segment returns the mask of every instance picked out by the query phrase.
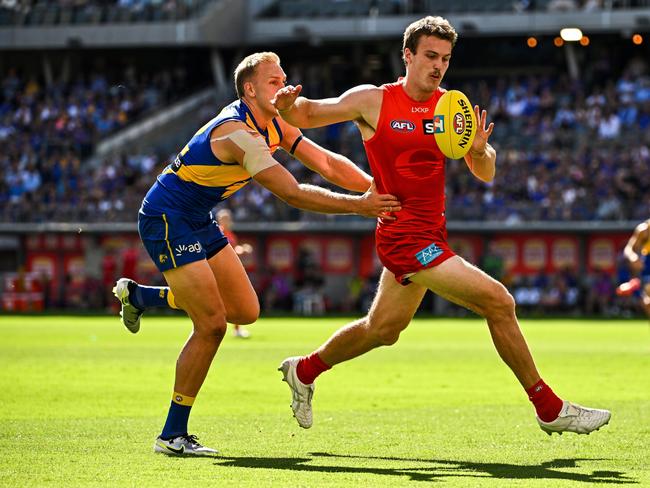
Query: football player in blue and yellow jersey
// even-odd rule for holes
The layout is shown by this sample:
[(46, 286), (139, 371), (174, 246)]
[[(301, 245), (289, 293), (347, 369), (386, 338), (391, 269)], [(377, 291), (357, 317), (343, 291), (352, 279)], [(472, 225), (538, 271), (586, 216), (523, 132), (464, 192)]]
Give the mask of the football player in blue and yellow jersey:
[(617, 289), (617, 294), (622, 295), (630, 295), (635, 293), (639, 294), (641, 301), (641, 305), (649, 319), (650, 317), (650, 219), (649, 219), (637, 225), (634, 231), (624, 249), (624, 256), (629, 266), (633, 278), (629, 281), (620, 285)]
[[(301, 132), (281, 119), (271, 101), (277, 91), (285, 85), (286, 77), (277, 55), (268, 52), (249, 55), (236, 68), (234, 75), (238, 99), (224, 109), (196, 133), (171, 164), (164, 169), (145, 197), (139, 212), (138, 227), (142, 241), (150, 256), (164, 276), (169, 287), (146, 287), (122, 277), (113, 290), (122, 305), (122, 322), (132, 333), (139, 331), (141, 314), (149, 307), (164, 306), (185, 310), (193, 322), (193, 331), (178, 357), (173, 395), (166, 423), (154, 446), (154, 451), (175, 455), (211, 455), (217, 452), (199, 444), (195, 436), (189, 435), (187, 427), (190, 410), (226, 330), (226, 323), (250, 324), (258, 318), (260, 308), (257, 296), (238, 257), (212, 216), (212, 208), (254, 180), (291, 205), (302, 209), (326, 213), (343, 214), (354, 213), (369, 217), (393, 218), (388, 214), (402, 209), (394, 196), (377, 194), (370, 176), (344, 157), (329, 151), (302, 136)], [(271, 156), (279, 147), (288, 152), (332, 183), (362, 195), (335, 193), (317, 186), (301, 184)]]

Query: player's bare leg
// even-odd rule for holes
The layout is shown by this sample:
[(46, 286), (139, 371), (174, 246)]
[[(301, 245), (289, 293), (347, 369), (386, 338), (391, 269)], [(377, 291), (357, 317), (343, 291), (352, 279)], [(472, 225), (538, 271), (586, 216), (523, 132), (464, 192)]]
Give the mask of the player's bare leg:
[(415, 283), (419, 283), (445, 299), (469, 309), (486, 319), (495, 346), (500, 356), (512, 370), (523, 387), (528, 388), (538, 382), (540, 377), (528, 347), (520, 329), (515, 313), (515, 302), (504, 286), (479, 269), (456, 255), (438, 266), (419, 271), (410, 279)]
[(187, 425), (191, 407), (204, 381), (213, 359), (226, 331), (226, 309), (211, 268), (206, 260), (189, 263), (181, 267), (165, 271), (164, 275), (174, 295), (176, 304), (188, 314), (193, 323), (193, 331), (180, 353), (176, 365), (174, 392), (167, 419), (161, 435), (155, 440), (154, 451), (168, 454), (215, 455), (215, 450), (203, 447), (197, 442), (195, 437), (188, 434)]
[(193, 397), (197, 394), (206, 376), (213, 358), (226, 331), (226, 309), (219, 288), (207, 261), (198, 261), (186, 265), (180, 268), (170, 270), (163, 273), (174, 295), (176, 304), (188, 314), (193, 323), (194, 329), (179, 356), (176, 370), (175, 391)]
[(537, 419), (541, 428), (548, 433), (568, 431), (582, 434), (586, 434), (598, 429), (609, 422), (610, 414), (607, 410), (589, 409), (561, 400), (541, 379), (520, 328), (515, 313), (515, 302), (504, 286), (479, 269), (456, 256), (435, 267), (421, 271), (412, 277), (412, 281), (427, 287), (437, 294), (453, 302), (472, 310), (486, 318), (494, 344), (500, 356), (511, 369), (521, 384), (526, 390), (537, 411)]
[(410, 323), (426, 292), (426, 288), (414, 283), (404, 286), (397, 282), (393, 274), (385, 268), (381, 275), (377, 293), (371, 305), (368, 315), (339, 329), (331, 338), (316, 351), (320, 358), (330, 366), (346, 361), (361, 355), (377, 347), (396, 343), (400, 334)]
[(400, 334), (409, 324), (423, 297), (426, 289), (413, 283), (406, 287), (399, 284), (392, 273), (384, 268), (377, 292), (367, 316), (343, 327), (333, 334), (331, 338), (316, 351), (304, 358), (294, 357), (285, 359), (279, 368), (283, 374), (283, 380), (287, 382), (292, 391), (292, 409), (295, 417), (301, 427), (308, 428), (312, 426), (312, 411), (311, 402), (314, 391), (314, 378), (334, 365), (361, 355), (379, 346), (395, 344)]
[(209, 263), (219, 287), (226, 309), (228, 322), (233, 324), (235, 336), (241, 338), (248, 338), (251, 334), (241, 325), (254, 323), (259, 317), (260, 308), (258, 297), (239, 258), (231, 246), (227, 246), (210, 259)]
[(242, 325), (254, 323), (259, 318), (260, 308), (258, 297), (239, 258), (231, 246), (226, 246), (208, 261), (219, 289), (220, 294), (226, 309), (227, 322)]

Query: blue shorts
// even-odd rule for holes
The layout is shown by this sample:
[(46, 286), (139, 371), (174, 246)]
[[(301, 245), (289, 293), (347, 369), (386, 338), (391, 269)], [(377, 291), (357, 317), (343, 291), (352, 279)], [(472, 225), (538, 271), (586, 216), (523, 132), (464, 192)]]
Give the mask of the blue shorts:
[(159, 270), (163, 272), (193, 262), (211, 258), (227, 245), (228, 241), (210, 212), (205, 218), (199, 219), (173, 213), (165, 213), (158, 215), (147, 215), (140, 211), (138, 217), (138, 230), (142, 241), (149, 255)]

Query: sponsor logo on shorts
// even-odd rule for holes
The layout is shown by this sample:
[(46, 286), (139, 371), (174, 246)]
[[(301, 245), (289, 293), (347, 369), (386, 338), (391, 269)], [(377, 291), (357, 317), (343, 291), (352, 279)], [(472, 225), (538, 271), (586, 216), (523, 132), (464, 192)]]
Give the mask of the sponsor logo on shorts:
[(178, 245), (174, 250), (176, 256), (180, 256), (184, 253), (201, 253), (202, 249), (200, 242), (196, 241), (198, 242), (189, 245), (185, 244)]
[(456, 113), (454, 116), (453, 125), (453, 129), (456, 134), (461, 135), (465, 130), (465, 119), (462, 113)]
[(440, 133), (445, 133), (445, 124), (444, 115), (438, 115), (431, 119), (422, 119), (423, 124), (424, 134), (428, 135)]
[(427, 247), (416, 253), (416, 257), (420, 263), (424, 266), (428, 265), (444, 252), (435, 243), (433, 243)]
[(410, 121), (406, 120), (391, 120), (390, 127), (394, 130), (400, 132), (412, 132), (416, 127), (414, 123)]
[(160, 254), (158, 259), (161, 264), (163, 264), (167, 261), (168, 257), (166, 254)]

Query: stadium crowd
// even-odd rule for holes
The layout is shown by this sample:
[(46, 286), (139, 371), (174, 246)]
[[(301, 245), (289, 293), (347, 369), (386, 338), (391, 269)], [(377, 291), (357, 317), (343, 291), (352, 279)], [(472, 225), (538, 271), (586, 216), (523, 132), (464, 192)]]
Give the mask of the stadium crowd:
[[(491, 82), (465, 82), (459, 87), (486, 110), (496, 126), (492, 139), (499, 152), (498, 174), (502, 176), (487, 186), (471, 176), (461, 161), (450, 161), (447, 167), (448, 219), (511, 222), (536, 220), (641, 220), (650, 214), (650, 78), (644, 61), (633, 60), (618, 78), (596, 75), (591, 83), (572, 81), (565, 77), (498, 78)], [(0, 221), (134, 221), (140, 200), (153, 179), (172, 155), (148, 154), (143, 155), (121, 154), (104, 160), (101, 165), (84, 165), (83, 161), (100, 138), (123, 127), (142, 114), (163, 106), (183, 90), (184, 71), (174, 73), (166, 72), (140, 79), (128, 78), (124, 85), (112, 85), (104, 76), (95, 75), (66, 84), (43, 85), (33, 78), (20, 78), (11, 70), (2, 77), (0, 100), (0, 142), (6, 149), (0, 156), (3, 161), (0, 171)], [(236, 221), (332, 219), (336, 217), (303, 213), (285, 205), (260, 186), (250, 184), (227, 201)], [(362, 143), (355, 125), (348, 123), (305, 132), (326, 147), (346, 155), (367, 170)], [(345, 77), (327, 77), (312, 68), (297, 67), (289, 75), (297, 81), (305, 80), (310, 96), (318, 97), (339, 91)], [(327, 185), (321, 178), (281, 151), (277, 155), (299, 180)]]
[(198, 13), (209, 0), (0, 0), (0, 24), (19, 25), (90, 23), (137, 22), (147, 22), (178, 20), (186, 19)]
[[(41, 221), (89, 221), (106, 219), (114, 209), (127, 208), (131, 211), (138, 206), (141, 197), (133, 186), (137, 175), (152, 169), (158, 161), (151, 163), (149, 159), (138, 157), (137, 171), (131, 159), (128, 165), (123, 157), (95, 169), (81, 162), (92, 153), (94, 145), (103, 138), (156, 109), (165, 106), (187, 93), (186, 71), (179, 67), (178, 70), (136, 75), (133, 69), (127, 69), (118, 84), (105, 75), (97, 73), (65, 83), (58, 82), (47, 84), (35, 77), (22, 77), (12, 68), (0, 78), (0, 142), (2, 146), (0, 178), (0, 221), (12, 222)], [(128, 218), (123, 213), (119, 219), (133, 220), (133, 213)], [(133, 203), (128, 198), (135, 193)]]

